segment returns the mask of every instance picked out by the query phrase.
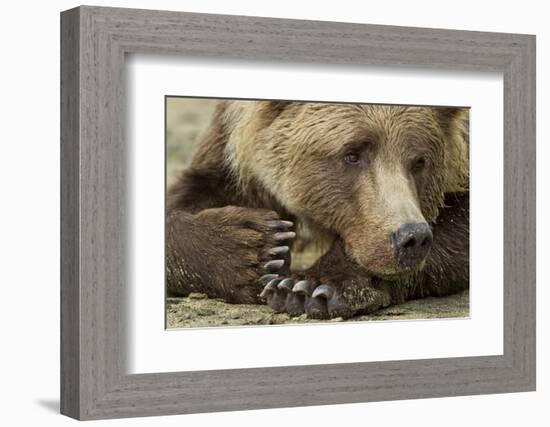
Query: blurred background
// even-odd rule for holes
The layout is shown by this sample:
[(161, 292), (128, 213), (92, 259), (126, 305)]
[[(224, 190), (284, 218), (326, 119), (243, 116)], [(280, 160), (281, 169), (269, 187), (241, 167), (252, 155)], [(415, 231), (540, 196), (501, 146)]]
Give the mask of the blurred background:
[(215, 99), (188, 98), (176, 97), (168, 97), (166, 100), (166, 119), (167, 169), (167, 187), (169, 188), (183, 168), (189, 163), (193, 149), (201, 133), (208, 125), (210, 121), (217, 103)]

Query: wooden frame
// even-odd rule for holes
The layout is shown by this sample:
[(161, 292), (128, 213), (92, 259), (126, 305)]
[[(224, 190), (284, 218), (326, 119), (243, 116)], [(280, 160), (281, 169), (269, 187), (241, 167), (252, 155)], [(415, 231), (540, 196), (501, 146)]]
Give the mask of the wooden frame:
[[(61, 413), (80, 419), (93, 419), (284, 407), (535, 390), (535, 36), (474, 32), (170, 12), (90, 7), (84, 6), (61, 13), (61, 316)], [(338, 64), (368, 64), (501, 71), (504, 77), (504, 355), (494, 356), (189, 372), (128, 375), (125, 371), (125, 280), (127, 276), (125, 211), (124, 66), (125, 54), (134, 52)]]

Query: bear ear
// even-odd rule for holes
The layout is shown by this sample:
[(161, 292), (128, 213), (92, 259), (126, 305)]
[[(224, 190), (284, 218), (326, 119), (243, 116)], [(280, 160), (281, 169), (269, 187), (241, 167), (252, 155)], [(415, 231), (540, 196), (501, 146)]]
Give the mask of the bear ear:
[(258, 101), (257, 111), (261, 118), (263, 126), (267, 127), (290, 105), (294, 102), (291, 101)]
[(446, 133), (451, 132), (455, 126), (460, 123), (468, 120), (468, 108), (460, 107), (437, 107), (435, 111), (437, 119), (441, 127)]
[(469, 108), (446, 108), (437, 108), (435, 112), (438, 121), (443, 131), (446, 145), (445, 153), (445, 163), (446, 179), (445, 192), (459, 192), (468, 191), (469, 185)]

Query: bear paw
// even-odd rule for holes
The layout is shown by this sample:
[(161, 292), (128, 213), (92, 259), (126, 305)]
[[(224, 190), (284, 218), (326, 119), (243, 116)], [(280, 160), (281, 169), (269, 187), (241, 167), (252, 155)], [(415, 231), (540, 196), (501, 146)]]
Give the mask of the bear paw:
[[(183, 226), (176, 231), (172, 231), (172, 235), (182, 235), (181, 240), (177, 240), (174, 246), (178, 245), (184, 248), (190, 247), (194, 250), (182, 251), (178, 254), (177, 259), (194, 260), (197, 268), (175, 268), (176, 271), (206, 271), (204, 282), (197, 280), (198, 273), (181, 282), (195, 284), (193, 291), (201, 291), (212, 297), (224, 298), (227, 302), (246, 304), (259, 303), (258, 292), (258, 281), (267, 283), (271, 278), (281, 275), (290, 276), (290, 268), (291, 260), (290, 245), (296, 234), (291, 230), (294, 225), (292, 221), (280, 219), (276, 212), (263, 209), (246, 208), (233, 206), (202, 210), (192, 218), (200, 236), (196, 238), (204, 241), (204, 250), (199, 252), (194, 249), (199, 245), (194, 241), (188, 241), (185, 237), (188, 232)], [(185, 257), (190, 253), (194, 256)]]
[(278, 312), (287, 312), (291, 317), (299, 316), (306, 312), (307, 318), (320, 319), (326, 319), (340, 317), (350, 317), (354, 314), (349, 304), (347, 304), (339, 289), (328, 284), (322, 284), (316, 285), (310, 281), (304, 280), (295, 280), (291, 278), (279, 279), (276, 278), (270, 281), (265, 287), (261, 295), (262, 297), (266, 298), (268, 305)]
[(390, 295), (371, 286), (365, 285), (364, 280), (360, 283), (349, 281), (338, 284), (321, 283), (317, 284), (309, 280), (297, 280), (290, 278), (283, 278), (277, 277), (271, 279), (265, 286), (260, 296), (265, 299), (268, 305), (277, 312), (285, 312), (294, 317), (306, 314), (308, 318), (317, 319), (349, 318), (358, 314), (366, 314), (387, 306), (391, 303)]

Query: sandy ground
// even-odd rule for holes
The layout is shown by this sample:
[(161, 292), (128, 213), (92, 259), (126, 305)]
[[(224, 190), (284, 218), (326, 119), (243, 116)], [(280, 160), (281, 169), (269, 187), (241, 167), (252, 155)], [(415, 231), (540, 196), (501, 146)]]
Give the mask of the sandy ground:
[[(167, 300), (167, 328), (217, 326), (257, 325), (317, 322), (305, 318), (304, 316), (293, 319), (284, 314), (275, 314), (268, 306), (252, 305), (232, 305), (219, 300), (209, 299), (203, 294), (192, 294), (186, 298), (171, 298)], [(168, 187), (173, 183), (179, 172), (188, 164), (195, 144), (200, 134), (208, 125), (217, 102), (207, 99), (167, 98), (167, 183)], [(351, 321), (374, 320), (392, 320), (464, 317), (469, 315), (469, 293), (465, 292), (445, 298), (429, 298), (421, 300), (410, 301), (402, 305), (387, 308), (368, 316), (361, 316), (351, 319)], [(293, 255), (293, 268), (298, 264), (307, 265), (312, 263), (314, 255), (305, 245), (304, 252)], [(342, 321), (342, 319), (336, 319), (332, 321)]]
[[(224, 326), (266, 325), (327, 322), (323, 321), (308, 319), (303, 315), (296, 318), (292, 318), (285, 314), (274, 313), (268, 306), (260, 305), (229, 304), (217, 299), (209, 299), (206, 295), (196, 293), (184, 298), (168, 298), (167, 303), (167, 328), (187, 328)], [(469, 309), (469, 293), (466, 291), (462, 293), (443, 298), (427, 298), (420, 300), (412, 300), (400, 305), (380, 310), (370, 315), (358, 316), (346, 321), (406, 320), (417, 319), (448, 318), (467, 317)], [(328, 322), (341, 322), (343, 318), (336, 318)]]

